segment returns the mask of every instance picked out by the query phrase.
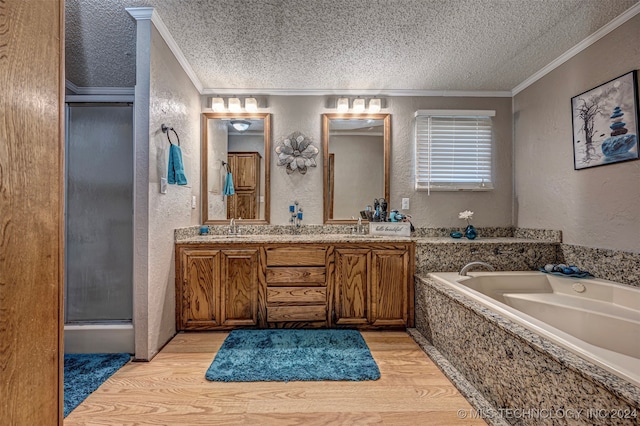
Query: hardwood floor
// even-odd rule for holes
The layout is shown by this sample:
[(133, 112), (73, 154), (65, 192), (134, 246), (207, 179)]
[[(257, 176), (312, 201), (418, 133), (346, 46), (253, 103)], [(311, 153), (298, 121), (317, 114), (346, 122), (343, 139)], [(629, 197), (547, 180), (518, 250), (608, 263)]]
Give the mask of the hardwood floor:
[(64, 425), (348, 425), (419, 425), (486, 424), (480, 419), (459, 419), (457, 410), (471, 410), (470, 405), (409, 336), (404, 332), (362, 332), (382, 374), (378, 381), (349, 382), (262, 382), (240, 383), (209, 382), (203, 377), (227, 334), (223, 332), (195, 332), (179, 333), (150, 363), (128, 363), (90, 396), (65, 419)]

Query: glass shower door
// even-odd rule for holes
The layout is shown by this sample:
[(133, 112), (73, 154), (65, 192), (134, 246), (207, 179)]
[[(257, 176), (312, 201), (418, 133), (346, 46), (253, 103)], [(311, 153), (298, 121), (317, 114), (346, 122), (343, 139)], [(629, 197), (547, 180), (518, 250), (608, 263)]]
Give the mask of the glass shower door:
[(105, 322), (131, 322), (133, 311), (133, 158), (133, 107), (129, 104), (68, 104), (66, 155), (66, 221), (65, 260), (66, 264), (65, 303), (65, 323), (69, 324)]

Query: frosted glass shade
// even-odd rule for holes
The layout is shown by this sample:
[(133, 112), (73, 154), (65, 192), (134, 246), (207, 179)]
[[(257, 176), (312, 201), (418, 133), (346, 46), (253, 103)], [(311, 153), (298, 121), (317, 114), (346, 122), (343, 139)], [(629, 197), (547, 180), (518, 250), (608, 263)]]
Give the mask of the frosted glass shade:
[(337, 111), (340, 112), (347, 112), (349, 108), (349, 102), (348, 98), (338, 98), (337, 103)]
[(369, 112), (374, 113), (378, 113), (381, 109), (381, 99), (377, 98), (372, 98), (369, 102)]
[(353, 111), (356, 113), (360, 113), (364, 112), (365, 108), (365, 100), (361, 98), (355, 98), (353, 102)]
[(213, 99), (212, 97), (212, 102), (211, 107), (214, 112), (222, 112), (225, 110), (224, 103), (224, 99), (220, 97), (214, 97)]
[(245, 99), (245, 110), (248, 112), (256, 112), (258, 108), (258, 106), (256, 98), (250, 97)]
[(229, 98), (228, 103), (228, 107), (230, 112), (240, 112), (242, 108), (241, 107), (241, 102), (239, 98)]

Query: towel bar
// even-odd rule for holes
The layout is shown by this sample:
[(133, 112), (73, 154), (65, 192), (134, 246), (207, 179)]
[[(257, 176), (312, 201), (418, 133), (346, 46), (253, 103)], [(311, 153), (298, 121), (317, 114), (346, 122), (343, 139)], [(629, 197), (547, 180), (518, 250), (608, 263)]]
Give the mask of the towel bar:
[(177, 133), (174, 129), (173, 127), (169, 127), (164, 124), (161, 125), (162, 132), (167, 134), (167, 137), (171, 146), (172, 145), (174, 144), (171, 141), (170, 135), (169, 131), (173, 131), (177, 139), (177, 145), (180, 146), (180, 141), (179, 137)]

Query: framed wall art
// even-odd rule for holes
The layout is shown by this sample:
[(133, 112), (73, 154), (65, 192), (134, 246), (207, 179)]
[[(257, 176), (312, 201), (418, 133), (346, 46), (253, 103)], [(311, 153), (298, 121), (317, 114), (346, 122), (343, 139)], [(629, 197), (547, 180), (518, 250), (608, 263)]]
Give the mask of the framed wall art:
[(571, 99), (573, 134), (574, 170), (639, 159), (638, 134), (638, 107), (637, 70), (625, 74), (576, 96)]

